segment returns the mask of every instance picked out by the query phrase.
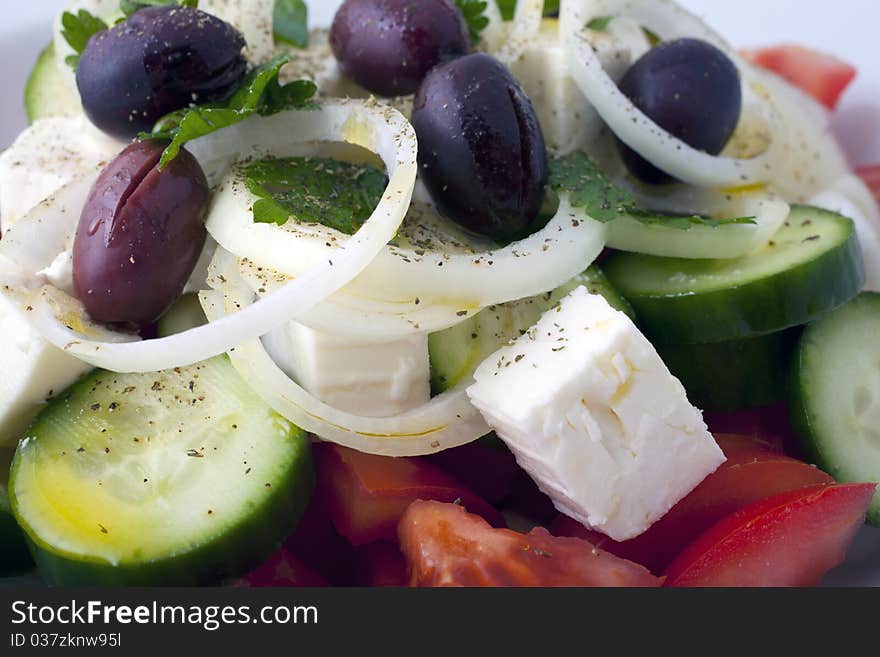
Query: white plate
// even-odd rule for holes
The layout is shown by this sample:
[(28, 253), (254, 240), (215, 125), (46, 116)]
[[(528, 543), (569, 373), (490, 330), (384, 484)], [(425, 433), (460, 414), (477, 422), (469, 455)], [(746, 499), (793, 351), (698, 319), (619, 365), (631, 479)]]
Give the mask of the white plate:
[[(880, 61), (876, 47), (876, 27), (880, 21), (880, 4), (871, 0), (836, 0), (831, 8), (827, 0), (749, 0), (745, 2), (723, 2), (719, 0), (681, 0), (683, 4), (709, 19), (710, 23), (733, 43), (743, 47), (765, 45), (785, 42), (805, 44), (834, 53), (858, 65), (859, 76), (844, 98), (834, 120), (836, 132), (854, 164), (880, 163)], [(68, 4), (67, 0), (40, 0), (17, 4), (15, 11), (0, 21), (0, 61), (6, 62), (0, 79), (7, 93), (0, 95), (0, 147), (6, 147), (26, 124), (21, 91), (31, 67), (41, 49), (50, 39), (50, 25), (55, 14)], [(880, 530), (866, 527), (851, 550), (846, 564), (828, 576), (826, 583), (832, 585), (880, 586)], [(312, 9), (312, 24), (327, 25), (340, 2), (333, 0), (306, 0)]]

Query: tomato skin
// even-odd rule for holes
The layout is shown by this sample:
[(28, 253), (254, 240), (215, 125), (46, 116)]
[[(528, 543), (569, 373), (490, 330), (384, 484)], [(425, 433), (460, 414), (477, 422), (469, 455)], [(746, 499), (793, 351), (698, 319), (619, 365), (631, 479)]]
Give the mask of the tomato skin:
[(815, 485), (834, 483), (830, 476), (814, 467), (763, 447), (749, 437), (719, 434), (714, 437), (728, 458), (722, 465), (643, 534), (629, 541), (618, 542), (584, 527), (578, 522), (564, 516), (558, 516), (549, 529), (556, 535), (579, 537), (594, 543), (597, 547), (646, 566), (656, 574), (662, 574), (680, 552), (703, 532), (728, 515), (754, 502), (782, 492)]
[(754, 503), (726, 517), (704, 533), (678, 556), (668, 569), (665, 587), (791, 587), (816, 585), (829, 570), (843, 562), (847, 550), (864, 521), (877, 484), (842, 484), (816, 486), (783, 493)]
[(403, 587), (408, 585), (409, 581), (406, 561), (396, 543), (381, 541), (372, 544), (356, 548), (354, 552), (354, 584), (358, 586), (381, 587)]
[(856, 77), (857, 70), (849, 64), (831, 55), (819, 52), (797, 45), (780, 45), (757, 50), (743, 51), (743, 56), (754, 64), (778, 74), (828, 108), (832, 110), (836, 108), (843, 93)]
[(597, 549), (589, 543), (575, 538), (554, 537), (541, 527), (523, 535), (508, 529), (495, 529), (478, 516), (468, 513), (458, 505), (434, 502), (416, 501), (409, 507), (399, 526), (400, 545), (409, 565), (412, 586), (474, 587), (501, 586), (516, 587), (659, 586), (660, 580), (638, 565)]
[(234, 587), (319, 587), (328, 586), (327, 581), (286, 548), (281, 548), (263, 564), (233, 584)]
[(880, 202), (880, 164), (873, 165), (860, 167), (856, 169), (856, 173), (865, 183), (877, 199)]
[(410, 504), (417, 499), (426, 499), (453, 502), (457, 500), (466, 508), (481, 515), (497, 526), (504, 526), (504, 521), (499, 512), (459, 482), (426, 460), (417, 458), (397, 458), (371, 455), (329, 443), (318, 443), (313, 448), (317, 472), (318, 492), (326, 501), (328, 513), (338, 533), (356, 547), (382, 540), (395, 540), (398, 522)]
[(475, 493), (491, 504), (497, 505), (510, 496), (519, 470), (515, 458), (511, 452), (503, 447), (493, 447), (474, 442), (459, 447), (443, 451), (437, 454), (427, 457), (428, 461), (437, 466), (465, 485)]

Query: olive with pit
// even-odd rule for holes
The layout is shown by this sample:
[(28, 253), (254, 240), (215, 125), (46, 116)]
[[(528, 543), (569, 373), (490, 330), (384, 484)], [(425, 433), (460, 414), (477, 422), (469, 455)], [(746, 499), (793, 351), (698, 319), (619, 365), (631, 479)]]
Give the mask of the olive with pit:
[(205, 217), (210, 193), (204, 172), (193, 156), (184, 149), (162, 169), (157, 166), (166, 142), (151, 140), (130, 144), (102, 171), (90, 192), (80, 218), (73, 247), (73, 279), (75, 292), (92, 318), (98, 322), (143, 325), (157, 320), (180, 295), (197, 262), (206, 241)]
[(346, 0), (335, 14), (330, 35), (330, 43), (341, 70), (365, 89), (382, 96), (400, 96), (414, 93), (427, 72), (435, 65), (448, 58), (466, 54), (470, 47), (467, 25), (460, 11), (448, 0)]
[(499, 240), (512, 239), (522, 234), (536, 217), (541, 207), (548, 176), (548, 166), (545, 142), (534, 108), (517, 81), (501, 63), (487, 54), (476, 53), (439, 65), (427, 75), (416, 96), (411, 121), (417, 134), (419, 145), (418, 157), (420, 174), (440, 212), (469, 230)]
[[(661, 44), (651, 49), (630, 68), (621, 81), (619, 87), (635, 106), (662, 128), (694, 148), (713, 155), (720, 154), (737, 127), (742, 109), (742, 93), (739, 73), (735, 65), (725, 53), (710, 43), (695, 38), (683, 38)], [(644, 182), (656, 184), (670, 182), (674, 179), (650, 163), (622, 142), (617, 143), (626, 166), (634, 176)]]
[(81, 56), (76, 71), (76, 81), (86, 115), (99, 129), (116, 137), (127, 139), (150, 130), (161, 116), (192, 105), (224, 100), (242, 83), (247, 71), (247, 63), (242, 52), (246, 44), (242, 34), (231, 25), (209, 14), (190, 7), (156, 6), (139, 10), (123, 22), (93, 36)]

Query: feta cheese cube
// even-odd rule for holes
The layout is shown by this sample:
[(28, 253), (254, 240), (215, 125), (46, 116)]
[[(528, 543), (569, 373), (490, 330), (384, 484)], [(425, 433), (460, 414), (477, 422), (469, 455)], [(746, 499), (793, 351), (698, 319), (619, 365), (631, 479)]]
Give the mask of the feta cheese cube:
[(643, 533), (726, 459), (703, 423), (701, 412), (689, 403), (681, 383), (671, 375), (655, 350), (625, 314), (611, 308), (602, 297), (591, 295), (581, 286), (545, 315), (527, 333), (495, 353), (476, 370), (474, 383), (467, 391), (472, 402), (560, 511), (618, 541), (626, 540)]

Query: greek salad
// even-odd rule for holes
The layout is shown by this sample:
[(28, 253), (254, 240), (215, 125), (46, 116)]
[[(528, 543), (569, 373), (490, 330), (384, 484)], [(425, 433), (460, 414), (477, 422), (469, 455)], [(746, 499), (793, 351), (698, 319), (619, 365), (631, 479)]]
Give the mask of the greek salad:
[(311, 27), (303, 0), (74, 0), (60, 15), (23, 93), (30, 122), (0, 160), (0, 546), (0, 575), (34, 571), (49, 585), (429, 586), (813, 586), (841, 562), (863, 524), (880, 525), (880, 168), (853, 171), (829, 129), (830, 116), (857, 71), (837, 58), (794, 45), (741, 52), (673, 0), (344, 0), (327, 30)]

